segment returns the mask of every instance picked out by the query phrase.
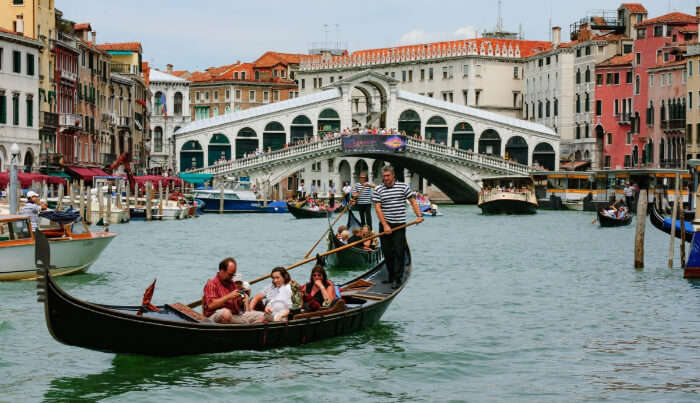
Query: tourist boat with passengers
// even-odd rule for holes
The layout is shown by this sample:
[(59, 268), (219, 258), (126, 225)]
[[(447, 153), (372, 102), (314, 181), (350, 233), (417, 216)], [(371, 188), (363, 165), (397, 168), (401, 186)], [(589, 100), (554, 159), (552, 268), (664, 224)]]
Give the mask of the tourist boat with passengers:
[(338, 205), (337, 203), (335, 208), (320, 208), (316, 210), (306, 206), (307, 202), (300, 203), (288, 202), (286, 203), (288, 212), (292, 214), (295, 218), (299, 219), (318, 218), (324, 218), (336, 211)]
[(478, 205), (482, 210), (483, 214), (535, 214), (538, 206), (532, 179), (528, 176), (495, 176), (482, 178), (482, 189), (479, 193), (478, 198)]
[(20, 215), (0, 215), (0, 280), (25, 280), (37, 278), (36, 269), (34, 260), (36, 239), (38, 234), (42, 234), (47, 239), (54, 253), (54, 258), (50, 273), (54, 276), (66, 275), (85, 271), (96, 261), (104, 249), (109, 245), (117, 234), (109, 232), (91, 232), (86, 224), (81, 226), (68, 223), (58, 223), (52, 229), (48, 229), (37, 232), (32, 231), (29, 217)]
[(606, 214), (601, 210), (597, 211), (598, 218), (598, 222), (601, 227), (615, 227), (626, 226), (632, 223), (633, 218), (632, 214), (628, 212), (622, 217), (613, 217)]
[[(223, 199), (223, 213), (287, 213), (287, 207), (285, 202), (269, 202), (266, 206), (263, 200), (258, 199), (256, 194), (252, 189), (250, 181), (231, 178), (224, 184)], [(201, 211), (207, 213), (219, 213), (221, 209), (222, 193), (221, 189), (211, 189), (196, 189), (193, 194), (193, 198), (201, 200), (203, 204)]]
[(157, 306), (157, 312), (143, 306), (107, 305), (83, 301), (70, 295), (57, 284), (47, 269), (53, 265), (51, 256), (57, 254), (46, 238), (38, 234), (36, 260), (39, 276), (37, 283), (39, 301), (43, 303), (48, 330), (57, 341), (65, 344), (104, 352), (164, 356), (171, 356), (227, 352), (237, 350), (258, 350), (305, 344), (315, 341), (353, 333), (377, 324), (392, 301), (404, 288), (411, 274), (411, 256), (407, 246), (405, 274), (397, 290), (381, 281), (388, 279), (387, 268), (383, 261), (362, 275), (340, 285), (341, 295), (328, 307), (320, 311), (298, 314), (288, 321), (250, 324), (220, 324), (211, 322), (204, 316), (185, 305), (176, 303)]
[[(374, 266), (380, 262), (383, 258), (382, 250), (377, 244), (375, 248), (371, 250), (365, 250), (360, 247), (352, 247), (330, 255), (326, 259), (329, 267), (334, 268), (357, 269), (367, 269)], [(329, 222), (330, 229), (328, 235), (328, 250), (336, 249), (344, 245), (337, 237), (332, 227)], [(352, 212), (350, 209), (347, 210), (348, 218), (346, 226), (351, 233), (354, 228), (361, 228), (361, 223)]]
[[(672, 226), (672, 219), (664, 217), (658, 210), (655, 203), (649, 203), (649, 214), (652, 225), (658, 229), (668, 234), (670, 234)], [(695, 231), (691, 220), (687, 221), (683, 220), (685, 231), (685, 238), (686, 242), (692, 242)], [(681, 239), (681, 220), (677, 218), (675, 225), (675, 234), (676, 238)]]

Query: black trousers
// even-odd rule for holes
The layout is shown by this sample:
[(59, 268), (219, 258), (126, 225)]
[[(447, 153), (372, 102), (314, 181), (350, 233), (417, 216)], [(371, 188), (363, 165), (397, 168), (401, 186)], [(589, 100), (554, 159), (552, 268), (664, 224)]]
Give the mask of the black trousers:
[(333, 194), (331, 194), (329, 198), (329, 205), (332, 209), (335, 205), (335, 195)]
[[(404, 273), (405, 263), (406, 228), (403, 228), (395, 231), (390, 234), (381, 236), (381, 247), (385, 260), (389, 274), (389, 281), (400, 281)], [(403, 224), (401, 223), (394, 224), (389, 223), (390, 227), (394, 228)]]
[(360, 217), (360, 221), (362, 226), (367, 225), (370, 229), (371, 231), (372, 227), (372, 218), (371, 211), (372, 205), (370, 204), (357, 204), (358, 210)]

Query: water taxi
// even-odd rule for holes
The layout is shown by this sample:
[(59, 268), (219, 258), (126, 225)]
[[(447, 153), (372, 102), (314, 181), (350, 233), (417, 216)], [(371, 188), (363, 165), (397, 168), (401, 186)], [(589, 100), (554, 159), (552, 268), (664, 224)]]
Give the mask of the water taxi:
[(535, 214), (538, 204), (534, 189), (532, 178), (525, 176), (496, 176), (482, 179), (482, 189), (479, 193), (478, 204), (484, 214)]
[[(53, 276), (65, 275), (85, 271), (95, 262), (102, 252), (114, 238), (117, 234), (109, 232), (91, 232), (86, 225), (59, 224), (54, 230), (44, 230), (40, 231), (49, 239), (52, 251), (52, 267), (50, 271)], [(21, 215), (0, 215), (0, 271), (0, 280), (28, 280), (37, 278), (35, 262), (35, 234), (32, 230), (29, 217)]]

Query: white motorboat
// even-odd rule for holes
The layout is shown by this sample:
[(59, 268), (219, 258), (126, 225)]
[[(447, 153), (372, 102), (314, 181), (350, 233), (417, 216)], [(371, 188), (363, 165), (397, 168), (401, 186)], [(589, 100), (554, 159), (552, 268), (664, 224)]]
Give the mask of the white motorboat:
[[(90, 232), (86, 225), (82, 227), (82, 233), (76, 233), (81, 226), (75, 225), (76, 232), (71, 231), (71, 225), (65, 225), (60, 229), (52, 231), (41, 231), (48, 236), (51, 247), (51, 264), (56, 267), (50, 271), (53, 276), (64, 275), (85, 271), (96, 261), (102, 252), (114, 238), (117, 234), (109, 232)], [(28, 280), (36, 278), (35, 251), (35, 240), (28, 216), (14, 215), (1, 215), (0, 220), (0, 280)]]

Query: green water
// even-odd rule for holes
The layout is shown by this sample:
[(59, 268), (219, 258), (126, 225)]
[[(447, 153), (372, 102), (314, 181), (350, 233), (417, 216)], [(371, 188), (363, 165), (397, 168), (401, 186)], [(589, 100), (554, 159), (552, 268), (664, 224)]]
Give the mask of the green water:
[[(168, 359), (99, 353), (56, 343), (46, 329), (42, 305), (36, 302), (34, 282), (0, 283), (0, 401), (248, 401), (536, 401), (698, 401), (700, 397), (700, 285), (684, 280), (680, 269), (667, 270), (668, 237), (647, 224), (646, 243), (646, 270), (633, 270), (633, 226), (605, 229), (591, 224), (593, 213), (539, 211), (538, 215), (517, 217), (482, 216), (476, 206), (441, 207), (444, 217), (432, 218), (408, 231), (415, 269), (407, 287), (390, 306), (379, 325), (356, 334), (299, 347), (259, 352), (239, 352)], [(136, 222), (112, 227), (119, 235), (88, 273), (59, 279), (59, 284), (72, 295), (94, 302), (137, 305), (153, 277), (158, 279), (153, 303), (190, 302), (200, 298), (204, 282), (215, 274), (217, 261), (230, 254), (238, 259), (240, 271), (248, 280), (267, 273), (274, 265), (295, 263), (322, 233), (324, 220), (296, 220), (287, 215), (206, 215), (196, 220), (146, 223)], [(292, 277), (300, 281), (308, 279), (309, 265), (292, 271)], [(340, 281), (358, 273), (331, 272), (332, 279)]]

